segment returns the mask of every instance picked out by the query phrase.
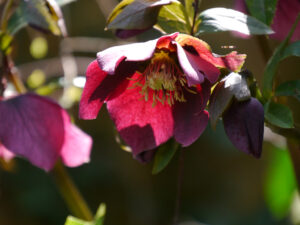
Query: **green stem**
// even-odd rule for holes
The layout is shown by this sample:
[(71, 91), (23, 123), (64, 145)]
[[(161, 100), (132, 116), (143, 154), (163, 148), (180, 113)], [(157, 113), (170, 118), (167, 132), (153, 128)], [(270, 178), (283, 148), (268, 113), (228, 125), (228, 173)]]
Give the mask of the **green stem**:
[(179, 221), (179, 215), (181, 203), (182, 188), (184, 173), (184, 151), (181, 147), (179, 150), (180, 153), (178, 163), (178, 171), (177, 188), (176, 199), (174, 213), (173, 221), (173, 225), (178, 225)]
[(56, 184), (59, 189), (62, 196), (69, 209), (73, 215), (84, 220), (91, 221), (93, 220), (93, 216), (90, 209), (73, 182), (64, 167), (61, 162), (58, 162), (55, 166), (51, 172), (54, 178)]
[(4, 8), (3, 13), (1, 19), (1, 27), (2, 31), (6, 31), (7, 25), (7, 21), (9, 14), (10, 9), (13, 3), (13, 0), (7, 0), (7, 2)]
[(290, 139), (289, 137), (288, 142), (288, 147), (293, 164), (294, 169), (295, 173), (296, 180), (298, 184), (298, 189), (300, 192), (300, 141), (299, 141), (300, 139)]
[(196, 20), (198, 14), (199, 4), (199, 0), (195, 0), (194, 3), (194, 13), (192, 25), (191, 30), (191, 35), (194, 36), (194, 32)]

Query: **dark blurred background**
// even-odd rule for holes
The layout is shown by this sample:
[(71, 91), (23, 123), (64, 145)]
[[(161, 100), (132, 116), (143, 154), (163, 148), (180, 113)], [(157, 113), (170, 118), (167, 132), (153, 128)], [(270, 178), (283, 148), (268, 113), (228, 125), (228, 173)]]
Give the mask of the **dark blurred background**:
[[(214, 225), (238, 225), (297, 224), (297, 209), (300, 216), (300, 207), (295, 194), (295, 187), (288, 155), (283, 141), (271, 134), (267, 134), (261, 159), (257, 160), (235, 149), (225, 135), (222, 124), (220, 121), (215, 132), (209, 126), (203, 135), (192, 145), (184, 150), (184, 178), (180, 216), (183, 225), (209, 224)], [(79, 88), (69, 86), (63, 90), (58, 88), (53, 91), (49, 85), (44, 85), (37, 91), (41, 94), (49, 94), (60, 101), (63, 106), (67, 107), (77, 125), (93, 137), (94, 141), (91, 162), (78, 168), (67, 169), (94, 212), (102, 201), (107, 205), (105, 225), (166, 225), (172, 223), (177, 185), (178, 165), (178, 155), (176, 155), (168, 167), (158, 175), (151, 175), (152, 164), (144, 165), (134, 160), (130, 154), (122, 150), (116, 142), (114, 127), (104, 106), (101, 111), (97, 120), (85, 121), (77, 119)], [(57, 78), (67, 73), (70, 77), (66, 76), (64, 82), (66, 83), (73, 74), (83, 76), (88, 63), (94, 59), (97, 52), (113, 45), (124, 43), (124, 40), (116, 39), (111, 31), (104, 31), (106, 17), (118, 2), (114, 0), (78, 0), (62, 7), (69, 35), (65, 40), (46, 34), (42, 34), (30, 28), (22, 29), (14, 42), (14, 60), (29, 88), (37, 90), (31, 80), (45, 75), (47, 84), (57, 82)], [(23, 159), (16, 159), (0, 169), (0, 225), (62, 225), (69, 213), (53, 181), (52, 175), (34, 167)], [(244, 68), (251, 70), (261, 86), (261, 78), (266, 62), (256, 37), (241, 39), (229, 33), (203, 34), (202, 39), (209, 43), (215, 53), (222, 54), (231, 51), (221, 46), (235, 46), (234, 50), (248, 55)], [(283, 76), (278, 77), (278, 83), (299, 77), (299, 59), (290, 58), (284, 61), (279, 68)], [(33, 42), (38, 36), (47, 42), (46, 56), (37, 56), (32, 53)], [(202, 0), (202, 10), (212, 7), (224, 7), (233, 8), (234, 2), (230, 0), (218, 0), (214, 1)], [(158, 37), (160, 34), (153, 29), (139, 36), (125, 41), (143, 41)], [(291, 99), (282, 99), (293, 107), (296, 123), (299, 123), (299, 103)], [(279, 43), (269, 39), (269, 48), (273, 48)], [(38, 70), (41, 74), (31, 75)], [(280, 204), (276, 203), (277, 196)]]

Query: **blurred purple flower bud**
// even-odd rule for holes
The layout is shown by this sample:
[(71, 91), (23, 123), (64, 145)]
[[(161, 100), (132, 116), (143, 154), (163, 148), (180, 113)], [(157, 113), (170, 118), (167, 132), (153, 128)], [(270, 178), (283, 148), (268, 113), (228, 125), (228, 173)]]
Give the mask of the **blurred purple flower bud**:
[(264, 110), (262, 104), (255, 98), (250, 99), (242, 102), (234, 101), (227, 111), (224, 113), (223, 118), (224, 128), (227, 135), (235, 147), (244, 152), (252, 155), (257, 158), (261, 157), (264, 128)]

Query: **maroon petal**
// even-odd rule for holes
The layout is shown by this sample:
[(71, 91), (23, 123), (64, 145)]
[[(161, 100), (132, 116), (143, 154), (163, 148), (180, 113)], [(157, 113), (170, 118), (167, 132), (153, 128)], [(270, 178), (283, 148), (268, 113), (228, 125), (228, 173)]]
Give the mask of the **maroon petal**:
[(178, 33), (163, 36), (158, 39), (140, 43), (136, 43), (118, 46), (112, 47), (105, 50), (97, 53), (97, 59), (101, 69), (109, 74), (114, 74), (116, 69), (121, 61), (125, 59), (128, 61), (137, 62), (144, 61), (150, 59), (153, 55), (156, 48), (157, 43), (165, 39), (170, 39), (174, 40)]
[(252, 98), (246, 101), (240, 102), (235, 101), (232, 104), (223, 116), (223, 120), (225, 131), (227, 135), (235, 147), (244, 152), (248, 154), (251, 154), (257, 158), (259, 158), (261, 154), (262, 150), (263, 135), (264, 127), (264, 111), (263, 107), (259, 101), (254, 98)]
[(133, 155), (136, 157), (143, 152), (154, 148), (167, 141), (173, 134), (173, 119), (171, 107), (167, 104), (162, 104), (158, 101), (155, 106), (152, 106), (152, 94), (149, 92), (149, 100), (145, 101), (143, 96), (140, 94), (141, 88), (139, 87), (132, 87), (134, 80), (138, 79), (140, 75), (139, 74), (135, 74), (130, 82), (127, 89), (117, 97), (107, 102), (107, 108), (110, 115), (113, 120), (120, 135), (124, 140), (132, 149)]
[(147, 30), (149, 30), (151, 27), (144, 29), (133, 29), (127, 30), (121, 29), (117, 29), (115, 35), (120, 38), (123, 39), (125, 39), (135, 36), (144, 32)]
[(107, 73), (101, 70), (96, 60), (95, 60), (87, 67), (86, 78), (86, 83), (82, 95), (80, 102), (79, 109), (79, 117), (83, 119), (94, 119), (96, 118), (101, 107), (104, 101), (117, 95), (117, 93), (122, 92), (122, 89), (120, 85), (126, 77), (131, 75), (134, 71), (135, 67), (134, 63), (126, 62), (122, 62), (118, 68), (116, 72), (116, 76), (107, 76)]
[(62, 110), (60, 106), (45, 98), (30, 94), (26, 94), (4, 101), (0, 101), (0, 122), (1, 126), (0, 133), (0, 140), (4, 146), (12, 152), (20, 156), (27, 158), (34, 165), (46, 170), (50, 170), (59, 156), (61, 148), (64, 142), (64, 123), (62, 115)]
[(179, 45), (181, 44), (176, 43), (177, 47), (177, 54), (180, 65), (182, 69), (186, 75), (188, 83), (189, 87), (190, 86), (202, 83), (204, 80), (204, 73), (198, 69), (198, 67), (195, 61), (190, 59), (187, 52)]
[(175, 124), (174, 131), (174, 136), (175, 140), (182, 144), (184, 146), (188, 146), (194, 142), (203, 132), (208, 124), (208, 120), (209, 116), (207, 111), (203, 111), (206, 106), (210, 93), (210, 86), (207, 81), (202, 85), (204, 89), (199, 89), (199, 94), (194, 94), (187, 92), (185, 94), (186, 102), (176, 102), (173, 112), (174, 120)]

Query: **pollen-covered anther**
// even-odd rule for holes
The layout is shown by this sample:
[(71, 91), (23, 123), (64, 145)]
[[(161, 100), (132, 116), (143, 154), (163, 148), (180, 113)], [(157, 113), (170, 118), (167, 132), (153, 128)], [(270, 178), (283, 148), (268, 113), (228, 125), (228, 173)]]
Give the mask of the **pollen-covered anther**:
[(183, 90), (187, 90), (193, 92), (187, 87), (187, 83), (185, 75), (172, 58), (168, 56), (168, 54), (162, 51), (155, 54), (151, 62), (141, 74), (140, 79), (133, 85), (142, 87), (140, 92), (144, 100), (148, 101), (149, 97), (153, 99), (153, 103), (154, 107), (158, 100), (164, 105), (166, 101), (170, 106), (176, 102), (174, 101), (184, 102), (186, 101)]

